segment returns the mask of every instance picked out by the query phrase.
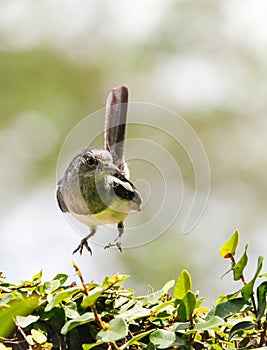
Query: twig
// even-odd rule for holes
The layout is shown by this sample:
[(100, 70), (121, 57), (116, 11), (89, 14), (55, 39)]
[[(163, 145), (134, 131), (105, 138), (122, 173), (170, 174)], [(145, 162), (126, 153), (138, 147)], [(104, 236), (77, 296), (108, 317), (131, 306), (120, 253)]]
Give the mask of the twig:
[[(78, 276), (79, 277), (83, 287), (83, 291), (85, 295), (88, 295), (88, 290), (83, 277), (80, 269), (75, 261), (73, 259), (73, 266)], [(105, 324), (102, 320), (97, 311), (97, 309), (95, 305), (92, 305), (90, 306), (94, 314), (95, 320), (99, 325), (102, 330), (107, 328), (106, 327)], [(109, 342), (109, 346), (110, 344), (115, 350), (119, 350), (119, 348), (116, 343), (115, 341), (113, 342)]]
[(17, 321), (16, 320), (15, 318), (14, 321), (18, 330), (21, 334), (25, 340), (29, 347), (29, 350), (33, 350), (32, 346), (28, 343), (27, 339), (27, 335), (26, 334), (23, 330), (19, 325)]
[(72, 264), (78, 276), (79, 277), (83, 287), (84, 294), (87, 295), (88, 295), (88, 290), (84, 280), (80, 269), (75, 261), (73, 260)]
[[(254, 297), (253, 290), (251, 295), (250, 295), (253, 306), (255, 316), (257, 317), (257, 309), (256, 302)], [(232, 264), (233, 268), (236, 264), (236, 262), (234, 257), (231, 253), (230, 257)], [(247, 283), (244, 276), (244, 275), (242, 272), (241, 279), (242, 283), (243, 281), (244, 287)], [(260, 329), (260, 324), (258, 321), (258, 326)]]

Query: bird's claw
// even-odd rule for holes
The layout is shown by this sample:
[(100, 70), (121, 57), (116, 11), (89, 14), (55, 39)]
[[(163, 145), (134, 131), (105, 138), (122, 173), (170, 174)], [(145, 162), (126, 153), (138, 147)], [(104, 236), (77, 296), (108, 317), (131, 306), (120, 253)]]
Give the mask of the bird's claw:
[(87, 239), (82, 239), (78, 247), (74, 250), (72, 254), (74, 254), (79, 251), (80, 255), (82, 255), (83, 250), (84, 246), (87, 250), (92, 256), (92, 251), (87, 241)]
[(116, 246), (121, 253), (122, 251), (122, 245), (120, 237), (117, 237), (113, 243), (109, 243), (104, 247), (105, 249)]

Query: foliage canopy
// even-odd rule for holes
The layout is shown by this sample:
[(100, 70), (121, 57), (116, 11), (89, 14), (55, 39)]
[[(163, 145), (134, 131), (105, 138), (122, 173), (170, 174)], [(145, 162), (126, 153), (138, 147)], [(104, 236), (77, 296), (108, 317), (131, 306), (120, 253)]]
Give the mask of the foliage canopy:
[(0, 280), (0, 349), (84, 349), (145, 349), (149, 350), (162, 349), (246, 349), (259, 348), (266, 349), (267, 343), (266, 297), (267, 289), (267, 274), (261, 274), (263, 263), (263, 257), (259, 257), (255, 273), (250, 281), (246, 282), (243, 272), (248, 262), (247, 245), (241, 258), (236, 262), (235, 256), (239, 241), (239, 232), (235, 231), (231, 238), (222, 246), (220, 252), (223, 258), (230, 258), (233, 274), (234, 280), (240, 280), (243, 284), (236, 292), (225, 296), (220, 296), (211, 308), (201, 305), (206, 298), (199, 298), (199, 292), (193, 291), (190, 273), (184, 269), (176, 280), (169, 281), (158, 291), (151, 290), (146, 296), (135, 296), (134, 290), (122, 288), (121, 283), (130, 276), (117, 274), (105, 278), (102, 284), (94, 282), (86, 283), (78, 266), (72, 263), (81, 282), (78, 287), (76, 283), (66, 284), (68, 276), (61, 273), (56, 275), (52, 281), (41, 283), (42, 272), (37, 273), (30, 281), (25, 281), (17, 285), (10, 283), (1, 275)]

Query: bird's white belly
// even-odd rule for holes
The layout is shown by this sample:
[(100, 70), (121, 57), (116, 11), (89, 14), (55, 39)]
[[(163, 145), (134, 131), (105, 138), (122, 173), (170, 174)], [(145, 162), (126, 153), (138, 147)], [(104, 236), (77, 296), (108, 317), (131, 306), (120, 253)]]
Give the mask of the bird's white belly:
[(95, 226), (106, 224), (116, 224), (116, 223), (124, 221), (131, 209), (130, 206), (130, 202), (125, 201), (124, 204), (124, 208), (119, 208), (123, 210), (119, 211), (115, 210), (109, 207), (102, 211), (98, 213), (94, 214), (90, 214), (84, 215), (73, 213), (72, 214), (76, 219), (90, 227)]

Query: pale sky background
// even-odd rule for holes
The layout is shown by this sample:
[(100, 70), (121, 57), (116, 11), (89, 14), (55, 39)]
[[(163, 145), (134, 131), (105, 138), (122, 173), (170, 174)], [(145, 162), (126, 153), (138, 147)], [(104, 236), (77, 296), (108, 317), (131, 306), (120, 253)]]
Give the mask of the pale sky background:
[[(193, 280), (198, 277), (197, 288), (212, 301), (219, 294), (229, 292), (238, 287), (229, 287), (230, 276), (220, 281), (220, 277), (230, 265), (221, 259), (218, 252), (221, 245), (238, 227), (241, 231), (242, 247), (249, 241), (250, 266), (248, 270), (248, 279), (253, 273), (258, 255), (266, 255), (267, 244), (266, 235), (267, 228), (266, 187), (267, 161), (267, 62), (267, 1), (227, 0), (215, 5), (210, 1), (186, 5), (185, 1), (177, 1), (177, 19), (184, 24), (179, 32), (172, 32), (172, 27), (162, 23), (172, 9), (173, 1), (137, 0), (133, 1), (71, 0), (0, 0), (0, 52), (23, 52), (34, 48), (49, 47), (66, 60), (82, 66), (89, 62), (100, 70), (104, 57), (110, 66), (110, 73), (101, 92), (104, 101), (96, 109), (103, 108), (108, 90), (122, 80), (130, 86), (132, 100), (158, 104), (176, 112), (186, 119), (189, 114), (194, 122), (199, 123), (204, 110), (217, 110), (223, 106), (232, 113), (241, 116), (230, 123), (220, 124), (220, 120), (215, 121), (215, 131), (208, 128), (200, 130), (199, 136), (206, 149), (211, 169), (211, 191), (208, 206), (202, 219), (194, 231), (185, 237), (179, 233), (181, 220), (176, 222), (166, 234), (166, 242), (175, 239), (175, 243), (185, 247), (187, 260), (179, 264), (190, 270), (193, 265)], [(46, 280), (61, 272), (74, 276), (71, 253), (81, 238), (69, 225), (57, 207), (55, 199), (56, 169), (54, 179), (49, 178), (24, 189), (23, 180), (40, 157), (44, 157), (55, 148), (61, 129), (39, 111), (21, 111), (0, 130), (1, 171), (0, 268), (9, 280), (16, 281), (29, 278), (42, 268)], [(133, 274), (130, 265), (123, 260), (116, 250), (105, 251), (100, 247), (93, 245), (94, 256), (74, 256), (87, 279), (100, 281), (106, 276), (117, 272)], [(162, 43), (173, 47), (167, 52), (154, 44), (155, 56), (139, 57), (140, 63), (153, 61), (150, 69), (133, 71), (128, 61), (128, 57), (136, 47), (153, 45), (152, 38), (163, 34)], [(154, 256), (146, 279), (144, 271), (136, 282), (136, 289), (143, 292), (150, 281), (149, 273), (157, 273), (157, 265), (161, 265), (162, 256)], [(128, 255), (133, 264), (135, 258), (145, 270), (146, 246), (123, 252)], [(111, 69), (113, 60), (118, 58), (124, 63), (121, 75)], [(164, 251), (169, 249), (160, 238), (149, 246), (158, 253), (158, 244), (162, 244)], [(29, 136), (29, 129), (42, 131)], [(208, 288), (210, 283), (214, 285), (213, 289)], [(65, 136), (71, 130), (64, 130)], [(246, 181), (252, 177), (254, 182)]]

